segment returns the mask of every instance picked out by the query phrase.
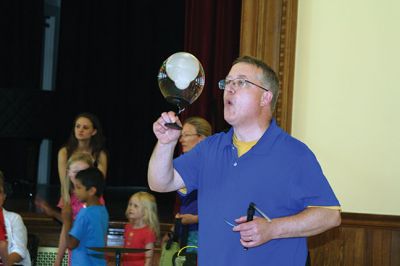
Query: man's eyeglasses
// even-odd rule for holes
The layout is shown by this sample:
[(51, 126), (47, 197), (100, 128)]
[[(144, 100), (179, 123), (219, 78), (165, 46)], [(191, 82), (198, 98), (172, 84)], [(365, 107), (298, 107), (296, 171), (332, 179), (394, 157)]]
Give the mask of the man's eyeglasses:
[(236, 79), (230, 80), (229, 79), (225, 79), (221, 80), (218, 82), (218, 87), (222, 90), (226, 90), (224, 89), (228, 86), (231, 86), (236, 89), (239, 88), (244, 88), (248, 86), (249, 86), (249, 84), (256, 86), (266, 91), (270, 91), (269, 90), (248, 80), (240, 78)]

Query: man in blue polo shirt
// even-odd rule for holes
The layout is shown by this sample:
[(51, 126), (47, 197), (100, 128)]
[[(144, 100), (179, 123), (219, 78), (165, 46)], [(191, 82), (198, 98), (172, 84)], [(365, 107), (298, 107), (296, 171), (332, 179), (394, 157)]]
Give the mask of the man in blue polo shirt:
[[(219, 133), (205, 139), (189, 152), (173, 160), (173, 153), (181, 131), (165, 127), (166, 122), (181, 122), (173, 112), (163, 113), (153, 126), (153, 130), (158, 140), (149, 163), (148, 179), (151, 189), (161, 192), (173, 191), (186, 186), (188, 192), (198, 189), (199, 229), (199, 265), (305, 265), (307, 254), (307, 244), (306, 237), (320, 233), (340, 224), (340, 206), (314, 155), (306, 145), (292, 137), (279, 128), (272, 116), (277, 101), (279, 89), (278, 80), (273, 70), (264, 63), (256, 58), (246, 56), (236, 59), (227, 77), (219, 83), (220, 89), (224, 90), (224, 118), (233, 127), (226, 133)], [(246, 213), (251, 202), (263, 213), (257, 213), (252, 220)]]

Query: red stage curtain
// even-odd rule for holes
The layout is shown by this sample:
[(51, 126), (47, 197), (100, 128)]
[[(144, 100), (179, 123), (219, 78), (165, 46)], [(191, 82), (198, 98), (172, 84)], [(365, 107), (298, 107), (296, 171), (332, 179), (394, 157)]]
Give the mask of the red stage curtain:
[(241, 12), (241, 0), (221, 0), (217, 1), (213, 0), (186, 0), (185, 25), (185, 51), (193, 54), (201, 61), (206, 75), (206, 81), (204, 89), (200, 97), (182, 113), (181, 120), (193, 115), (202, 116), (210, 122), (215, 132), (224, 130), (228, 127), (223, 118), (223, 92), (218, 89), (217, 82), (222, 79), (227, 75), (233, 61), (239, 54), (240, 34)]

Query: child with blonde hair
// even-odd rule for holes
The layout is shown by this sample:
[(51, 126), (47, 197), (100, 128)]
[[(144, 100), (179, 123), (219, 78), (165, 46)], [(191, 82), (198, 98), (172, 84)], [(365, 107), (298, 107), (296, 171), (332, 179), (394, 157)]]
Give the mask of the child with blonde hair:
[[(61, 180), (61, 197), (57, 205), (61, 210), (65, 204), (71, 204), (73, 211), (73, 217), (75, 218), (80, 209), (85, 205), (80, 202), (72, 192), (73, 188), (73, 184), (75, 180), (76, 174), (80, 171), (94, 166), (94, 160), (92, 156), (88, 153), (76, 153), (68, 159), (66, 167), (66, 172)], [(61, 212), (58, 210), (52, 207), (45, 201), (39, 197), (37, 197), (36, 202), (36, 206), (40, 209), (47, 215), (56, 219), (61, 222)]]
[(125, 214), (129, 222), (125, 225), (124, 240), (124, 247), (129, 248), (144, 248), (150, 250), (143, 253), (123, 254), (123, 266), (148, 266), (152, 265), (153, 251), (154, 245), (159, 237), (160, 233), (159, 221), (158, 217), (156, 199), (152, 194), (145, 192), (137, 192), (130, 197)]
[(73, 218), (75, 218), (80, 209), (85, 205), (78, 200), (76, 196), (72, 193), (73, 185), (75, 182), (76, 174), (80, 171), (94, 166), (94, 158), (88, 153), (82, 152), (80, 153), (75, 153), (68, 159), (67, 164), (66, 173), (65, 177), (61, 181), (61, 197), (59, 202), (58, 207), (62, 208), (66, 204), (71, 204), (73, 212)]

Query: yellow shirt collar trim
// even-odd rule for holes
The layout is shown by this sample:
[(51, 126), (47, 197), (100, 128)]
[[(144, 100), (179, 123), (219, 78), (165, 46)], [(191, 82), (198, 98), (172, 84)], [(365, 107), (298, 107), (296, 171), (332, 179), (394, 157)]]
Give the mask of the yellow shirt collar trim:
[(235, 147), (236, 147), (238, 151), (238, 155), (239, 157), (241, 156), (250, 150), (258, 141), (258, 140), (247, 142), (242, 141), (238, 140), (238, 139), (234, 133), (233, 135), (233, 143)]

